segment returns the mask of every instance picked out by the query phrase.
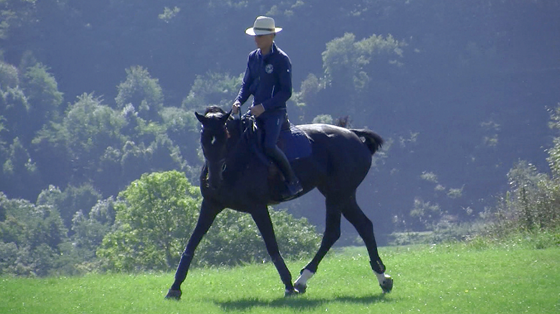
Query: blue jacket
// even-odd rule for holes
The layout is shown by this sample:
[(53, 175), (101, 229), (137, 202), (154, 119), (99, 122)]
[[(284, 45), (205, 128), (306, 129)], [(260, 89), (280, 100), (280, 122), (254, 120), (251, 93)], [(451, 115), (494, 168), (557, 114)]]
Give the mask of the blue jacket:
[(256, 49), (249, 54), (246, 71), (245, 72), (242, 85), (236, 99), (243, 105), (252, 94), (253, 96), (253, 105), (262, 104), (266, 112), (271, 112), (279, 110), (286, 111), (286, 102), (291, 97), (292, 91), (291, 62), (287, 54), (280, 50), (274, 42), (270, 53), (264, 56), (261, 53), (260, 49)]

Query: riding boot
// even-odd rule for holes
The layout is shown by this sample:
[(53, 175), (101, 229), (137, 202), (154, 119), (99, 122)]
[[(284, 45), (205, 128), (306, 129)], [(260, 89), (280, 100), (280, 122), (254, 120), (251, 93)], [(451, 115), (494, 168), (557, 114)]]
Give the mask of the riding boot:
[(303, 191), (303, 189), (288, 160), (284, 153), (277, 147), (271, 148), (267, 148), (266, 152), (269, 158), (271, 158), (276, 165), (284, 176), (289, 194), (285, 197), (294, 197), (299, 193)]

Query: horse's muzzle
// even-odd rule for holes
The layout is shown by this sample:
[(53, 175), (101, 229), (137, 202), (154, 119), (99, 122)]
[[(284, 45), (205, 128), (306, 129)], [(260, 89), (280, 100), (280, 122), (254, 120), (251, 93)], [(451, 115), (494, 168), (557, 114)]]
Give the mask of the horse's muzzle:
[(223, 171), (224, 171), (226, 167), (225, 163), (224, 163), (220, 165), (216, 165), (216, 167), (209, 167), (208, 176), (208, 187), (213, 190), (217, 190), (221, 187), (223, 180)]

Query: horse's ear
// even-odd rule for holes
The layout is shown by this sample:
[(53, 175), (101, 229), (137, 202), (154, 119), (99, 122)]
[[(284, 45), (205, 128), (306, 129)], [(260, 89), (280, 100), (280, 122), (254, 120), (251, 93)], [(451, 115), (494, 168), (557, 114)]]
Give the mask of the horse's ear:
[(200, 122), (203, 124), (205, 123), (206, 119), (206, 117), (197, 113), (196, 111), (195, 113), (194, 113), (196, 117), (199, 121)]
[(226, 113), (226, 115), (221, 118), (224, 122), (224, 123), (227, 122), (227, 121), (231, 115), (232, 111), (232, 109), (230, 109), (230, 111)]

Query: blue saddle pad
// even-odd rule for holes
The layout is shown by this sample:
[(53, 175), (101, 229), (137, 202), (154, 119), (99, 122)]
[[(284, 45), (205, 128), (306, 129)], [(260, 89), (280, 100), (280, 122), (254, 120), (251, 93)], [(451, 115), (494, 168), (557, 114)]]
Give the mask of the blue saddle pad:
[(278, 142), (278, 146), (285, 154), (289, 161), (307, 157), (311, 155), (312, 152), (311, 143), (308, 137), (302, 130), (298, 128), (294, 125), (290, 123), (290, 127), (285, 129), (281, 131)]

